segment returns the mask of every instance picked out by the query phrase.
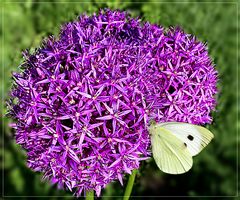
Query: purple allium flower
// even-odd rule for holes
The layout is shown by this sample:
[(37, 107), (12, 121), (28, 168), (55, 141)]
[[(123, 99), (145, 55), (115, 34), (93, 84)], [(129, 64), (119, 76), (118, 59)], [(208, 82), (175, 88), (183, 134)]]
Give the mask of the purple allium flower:
[(130, 174), (133, 169), (139, 168), (140, 161), (146, 159), (150, 154), (149, 148), (150, 146), (147, 128), (149, 120), (153, 119), (157, 121), (179, 121), (202, 124), (211, 122), (210, 112), (214, 107), (216, 103), (215, 99), (217, 74), (209, 57), (206, 46), (178, 28), (170, 28), (166, 33), (162, 27), (145, 23), (141, 24), (139, 19), (132, 18), (125, 12), (105, 10), (96, 15), (90, 16), (80, 16), (78, 20), (64, 25), (58, 40), (52, 37), (45, 41), (42, 47), (33, 54), (24, 51), (25, 62), (21, 65), (22, 73), (13, 73), (14, 81), (9, 107), (12, 117), (16, 119), (16, 140), (27, 152), (28, 166), (34, 170), (44, 172), (44, 178), (49, 179), (60, 187), (68, 188), (78, 196), (84, 191), (94, 189), (99, 197), (101, 189), (110, 182), (117, 179), (123, 184), (122, 178), (125, 172)]
[[(163, 45), (156, 48), (156, 52), (153, 56), (155, 59), (151, 65), (155, 67), (156, 73), (152, 77), (160, 76), (162, 81), (165, 83), (164, 88), (161, 92), (153, 92), (148, 96), (150, 104), (154, 98), (154, 106), (155, 110), (150, 114), (162, 122), (171, 121), (186, 122), (196, 124), (200, 124), (211, 123), (212, 119), (210, 116), (211, 109), (213, 111), (216, 104), (216, 99), (214, 98), (217, 92), (217, 73), (208, 54), (206, 45), (198, 41), (195, 37), (185, 33), (179, 28), (174, 28), (172, 27), (167, 30), (163, 40), (164, 40)], [(155, 84), (154, 91), (157, 91), (157, 88), (162, 88)], [(153, 82), (158, 83), (157, 80), (152, 80)], [(157, 72), (157, 66), (159, 69)], [(153, 85), (150, 82), (149, 85)]]

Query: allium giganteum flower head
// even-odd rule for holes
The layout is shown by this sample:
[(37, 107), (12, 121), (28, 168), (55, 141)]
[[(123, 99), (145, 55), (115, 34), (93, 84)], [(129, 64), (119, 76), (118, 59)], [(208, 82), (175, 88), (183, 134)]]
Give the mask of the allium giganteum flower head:
[(140, 161), (146, 159), (150, 154), (150, 145), (147, 127), (151, 119), (161, 122), (170, 121), (179, 121), (197, 124), (211, 123), (210, 111), (214, 108), (216, 102), (214, 96), (217, 92), (216, 87), (217, 74), (210, 59), (205, 45), (192, 36), (185, 33), (179, 28), (170, 28), (166, 30), (159, 26), (148, 23), (140, 23), (139, 19), (131, 18), (128, 13), (119, 11), (103, 10), (97, 15), (90, 16), (82, 15), (76, 21), (65, 24), (62, 28), (58, 40), (50, 36), (34, 54), (24, 52), (25, 61), (21, 66), (22, 72), (13, 74), (14, 82), (9, 107), (12, 117), (16, 119), (16, 141), (26, 150), (28, 166), (33, 170), (43, 172), (44, 177), (63, 187), (75, 192), (79, 196), (84, 191), (94, 189), (99, 197), (101, 189), (110, 182), (117, 179), (122, 183), (124, 173), (130, 173), (134, 169), (139, 168)]

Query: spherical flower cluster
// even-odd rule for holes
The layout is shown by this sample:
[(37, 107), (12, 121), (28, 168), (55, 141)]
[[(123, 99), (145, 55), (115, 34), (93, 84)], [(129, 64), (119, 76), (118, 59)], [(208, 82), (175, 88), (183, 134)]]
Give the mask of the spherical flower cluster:
[(47, 39), (39, 49), (32, 54), (24, 52), (25, 62), (21, 65), (22, 73), (13, 73), (14, 84), (9, 105), (10, 113), (15, 120), (16, 140), (27, 152), (28, 167), (44, 173), (44, 177), (59, 185), (72, 191), (79, 196), (84, 191), (94, 189), (99, 197), (101, 189), (110, 182), (118, 179), (122, 184), (124, 172), (130, 174), (133, 169), (139, 168), (140, 161), (148, 158), (150, 148), (149, 135), (147, 129), (149, 121), (153, 119), (160, 122), (171, 121), (180, 121), (198, 124), (211, 123), (210, 111), (215, 107), (215, 99), (217, 74), (209, 57), (205, 46), (194, 37), (184, 33), (180, 28), (171, 28), (165, 31), (162, 27), (148, 23), (141, 23), (139, 19), (131, 18), (126, 12), (106, 10), (101, 10), (98, 15), (88, 16), (82, 15), (76, 21), (65, 24), (62, 28), (58, 39), (52, 37)]

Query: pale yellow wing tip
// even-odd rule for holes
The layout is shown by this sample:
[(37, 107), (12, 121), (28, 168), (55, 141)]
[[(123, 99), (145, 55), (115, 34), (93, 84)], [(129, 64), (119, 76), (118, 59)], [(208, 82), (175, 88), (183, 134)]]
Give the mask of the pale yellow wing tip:
[(195, 125), (195, 126), (199, 132), (200, 132), (209, 138), (210, 142), (214, 137), (214, 134), (209, 130), (206, 128), (201, 126)]
[(160, 170), (165, 173), (173, 175), (177, 175), (182, 174), (189, 172), (192, 167), (188, 169), (183, 171), (169, 171), (161, 169)]
[(189, 166), (185, 166), (185, 168), (181, 167), (178, 167), (177, 171), (175, 166), (175, 168), (171, 168), (167, 167), (169, 168), (160, 167), (158, 163), (155, 161), (158, 167), (162, 172), (173, 175), (183, 174), (188, 172), (192, 167), (193, 166), (193, 162), (190, 163)]

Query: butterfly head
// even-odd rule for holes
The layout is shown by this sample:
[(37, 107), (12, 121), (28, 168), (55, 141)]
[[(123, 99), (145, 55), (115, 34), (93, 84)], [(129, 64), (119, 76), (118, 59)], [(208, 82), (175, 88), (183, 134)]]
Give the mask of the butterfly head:
[(157, 126), (157, 125), (156, 121), (152, 120), (151, 120), (149, 124), (150, 124), (148, 128), (148, 131), (150, 135), (152, 135), (156, 132)]

